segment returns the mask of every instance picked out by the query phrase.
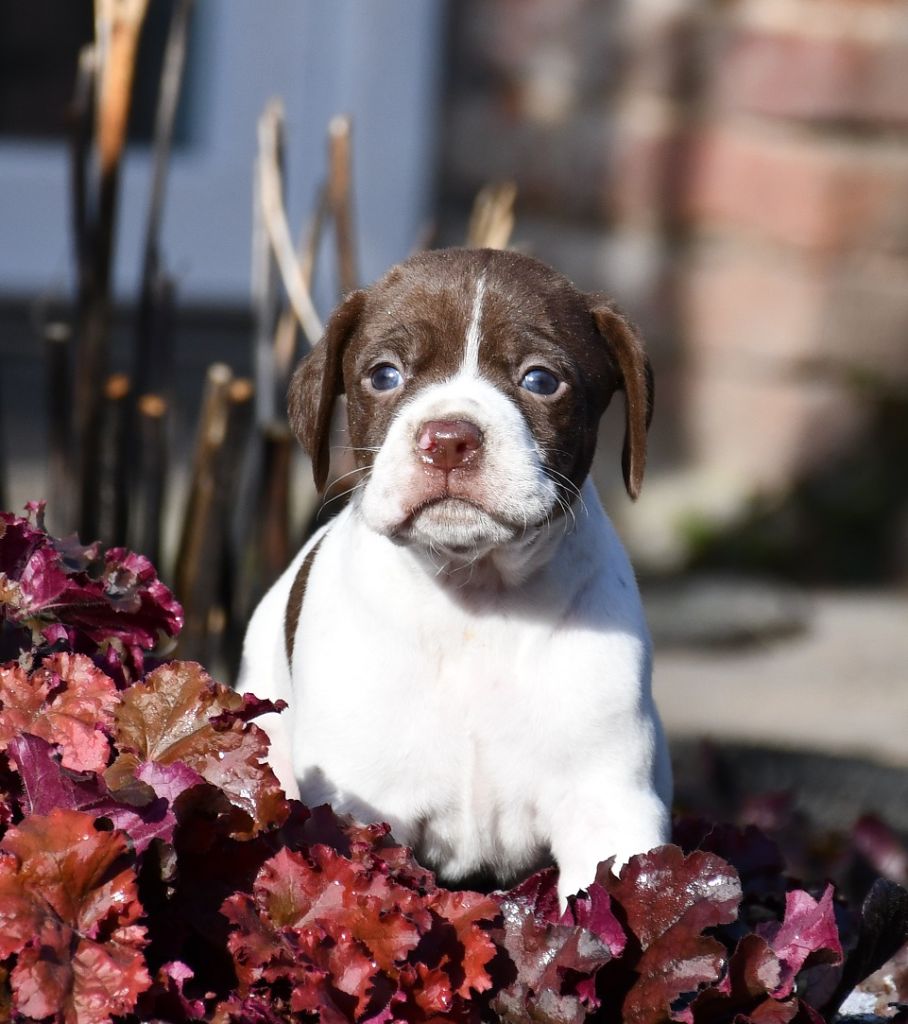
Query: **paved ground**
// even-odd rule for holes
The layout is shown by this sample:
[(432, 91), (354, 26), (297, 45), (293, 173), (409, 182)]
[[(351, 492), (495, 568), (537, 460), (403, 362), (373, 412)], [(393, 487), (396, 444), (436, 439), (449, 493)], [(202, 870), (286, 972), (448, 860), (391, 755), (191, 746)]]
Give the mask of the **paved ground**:
[(808, 595), (807, 624), (802, 634), (729, 650), (657, 647), (654, 682), (657, 701), (670, 735), (687, 738), (700, 736), (812, 749), (837, 754), (864, 756), (887, 763), (908, 766), (908, 593), (878, 592), (822, 592)]

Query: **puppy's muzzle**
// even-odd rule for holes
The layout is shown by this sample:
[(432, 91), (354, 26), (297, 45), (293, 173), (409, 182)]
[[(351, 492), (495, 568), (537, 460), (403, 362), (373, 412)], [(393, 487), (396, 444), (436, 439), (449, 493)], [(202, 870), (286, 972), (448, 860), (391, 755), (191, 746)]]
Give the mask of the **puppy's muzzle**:
[(417, 433), (416, 444), (417, 455), (423, 462), (445, 472), (464, 467), (475, 460), (483, 445), (483, 434), (475, 424), (467, 420), (434, 420), (423, 423)]

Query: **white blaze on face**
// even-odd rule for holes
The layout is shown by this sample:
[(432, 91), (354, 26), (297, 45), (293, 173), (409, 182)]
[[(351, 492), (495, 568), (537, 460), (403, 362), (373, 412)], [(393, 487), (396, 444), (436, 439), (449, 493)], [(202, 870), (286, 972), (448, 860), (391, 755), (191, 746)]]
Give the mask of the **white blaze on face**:
[(480, 377), (479, 362), (479, 353), (481, 337), (481, 331), (480, 327), (485, 289), (485, 276), (480, 274), (474, 295), (471, 317), (466, 334), (464, 357), (461, 369), (461, 374), (468, 374), (476, 377)]
[[(481, 324), (486, 288), (483, 276), (476, 283), (465, 339), (463, 360), (457, 373), (448, 379), (426, 385), (401, 406), (392, 421), (361, 496), (360, 507), (368, 526), (382, 534), (403, 536), (413, 543), (459, 551), (470, 549), (477, 553), (497, 547), (524, 536), (526, 527), (546, 521), (555, 506), (558, 492), (552, 480), (545, 474), (530, 427), (516, 403), (482, 375), (480, 362)], [(447, 475), (427, 468), (417, 452), (415, 441), (423, 425), (431, 420), (469, 420), (481, 430), (484, 442), (474, 465)]]

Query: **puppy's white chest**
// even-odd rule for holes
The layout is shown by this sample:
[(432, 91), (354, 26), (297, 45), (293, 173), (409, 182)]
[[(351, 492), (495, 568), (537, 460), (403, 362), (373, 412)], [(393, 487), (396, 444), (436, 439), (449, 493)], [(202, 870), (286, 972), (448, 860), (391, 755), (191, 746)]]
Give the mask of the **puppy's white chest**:
[[(534, 865), (544, 851), (544, 838), (539, 829), (538, 778), (542, 760), (537, 707), (548, 659), (542, 631), (488, 612), (478, 617), (437, 601), (414, 608), (405, 625), (399, 616), (408, 612), (392, 597), (384, 614), (360, 606), (356, 630), (332, 640), (347, 653), (330, 692), (303, 684), (303, 698), (296, 710), (297, 749), (305, 763), (296, 765), (304, 801), (328, 801), (359, 817), (388, 819), (398, 837), (452, 878), (491, 865), (511, 865), (516, 870)], [(315, 643), (303, 659), (301, 679), (318, 679), (318, 666), (331, 652)]]

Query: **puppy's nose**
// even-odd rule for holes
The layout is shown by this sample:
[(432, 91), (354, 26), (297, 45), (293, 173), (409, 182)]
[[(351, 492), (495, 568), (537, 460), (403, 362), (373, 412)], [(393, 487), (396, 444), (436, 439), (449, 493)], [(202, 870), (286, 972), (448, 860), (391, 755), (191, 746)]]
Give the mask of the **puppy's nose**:
[(473, 459), (483, 444), (483, 435), (476, 425), (466, 420), (438, 420), (425, 422), (419, 430), (417, 437), (417, 450), (423, 460), (440, 469), (448, 471), (464, 465)]

